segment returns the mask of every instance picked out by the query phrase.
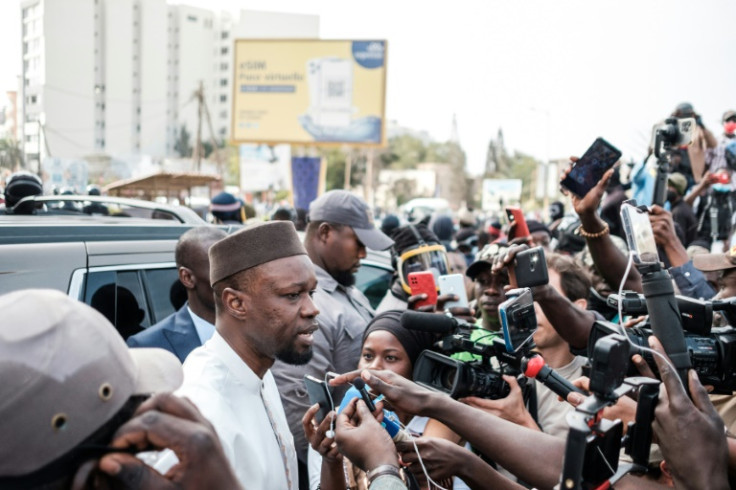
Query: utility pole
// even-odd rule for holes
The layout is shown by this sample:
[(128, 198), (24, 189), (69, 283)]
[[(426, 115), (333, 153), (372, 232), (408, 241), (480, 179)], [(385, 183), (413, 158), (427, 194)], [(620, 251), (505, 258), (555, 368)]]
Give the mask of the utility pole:
[(345, 169), (344, 190), (350, 190), (351, 173), (352, 161), (352, 149), (348, 149), (346, 153)]
[(220, 158), (219, 147), (213, 128), (209, 110), (207, 104), (202, 80), (200, 81), (198, 90), (195, 91), (191, 98), (197, 100), (197, 129), (195, 146), (193, 152), (193, 159), (195, 163), (197, 172), (201, 172), (201, 160), (204, 155), (204, 151), (202, 141), (202, 122), (203, 116), (206, 117), (210, 139), (213, 149), (215, 160), (217, 164), (218, 173), (222, 174), (222, 164)]
[(202, 111), (204, 97), (203, 90), (203, 82), (200, 81), (198, 90), (195, 91), (192, 98), (197, 100), (197, 126), (195, 146), (193, 152), (193, 159), (195, 163), (195, 168), (198, 173), (201, 169), (201, 160), (203, 152), (202, 143)]

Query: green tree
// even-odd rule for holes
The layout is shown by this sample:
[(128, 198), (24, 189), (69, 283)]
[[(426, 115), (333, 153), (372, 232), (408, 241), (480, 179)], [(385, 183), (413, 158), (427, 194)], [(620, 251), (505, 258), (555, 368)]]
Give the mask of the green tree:
[(538, 206), (542, 204), (535, 199), (535, 192), (537, 172), (540, 162), (534, 158), (528, 155), (516, 151), (513, 156), (508, 159), (509, 164), (506, 173), (505, 178), (518, 179), (522, 179), (522, 190), (521, 201), (522, 205), (527, 205)]
[(14, 171), (24, 167), (24, 157), (20, 142), (13, 139), (0, 139), (0, 167), (9, 169), (9, 170)]
[(413, 168), (419, 163), (428, 161), (427, 156), (427, 148), (423, 141), (413, 136), (406, 134), (405, 135), (397, 136), (389, 139), (388, 144), (388, 149), (380, 155), (380, 159), (385, 168), (398, 169), (406, 169)]
[(191, 136), (187, 129), (185, 125), (182, 125), (177, 135), (176, 140), (174, 145), (174, 149), (180, 157), (184, 158), (192, 156), (193, 148), (191, 142)]

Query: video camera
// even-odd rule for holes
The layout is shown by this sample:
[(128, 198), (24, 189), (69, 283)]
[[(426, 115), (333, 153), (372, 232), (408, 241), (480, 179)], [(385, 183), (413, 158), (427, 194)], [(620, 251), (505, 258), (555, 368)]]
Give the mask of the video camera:
[[(731, 320), (736, 318), (736, 298), (728, 300), (704, 301), (676, 295), (676, 302), (692, 368), (696, 370), (702, 383), (714, 387), (713, 394), (731, 394), (736, 388), (736, 330), (733, 326), (719, 327), (712, 327), (713, 311), (721, 311), (730, 324), (735, 323)], [(623, 313), (631, 315), (642, 315), (648, 312), (644, 296), (632, 291), (625, 291), (622, 296), (611, 294), (607, 300), (609, 304), (616, 307), (620, 306)], [(614, 325), (607, 322), (599, 321), (594, 324), (589, 338), (588, 351), (591, 355), (598, 339), (619, 331)], [(636, 346), (648, 348), (648, 339), (653, 333), (648, 321), (641, 325), (628, 329), (627, 335)], [(652, 370), (657, 373), (656, 365), (651, 354), (630, 344), (629, 358), (635, 354), (641, 354)], [(634, 365), (630, 363), (627, 373), (634, 376), (638, 373)]]
[[(483, 343), (486, 336), (473, 340), (472, 332), (478, 328), (468, 323), (449, 316), (419, 312), (407, 311), (402, 314), (401, 323), (405, 328), (443, 334), (442, 339), (435, 345), (445, 354), (428, 350), (423, 351), (415, 363), (413, 374), (414, 381), (421, 386), (445, 393), (455, 399), (470, 396), (475, 396), (491, 399), (505, 398), (510, 393), (510, 388), (501, 375), (514, 373), (500, 362), (492, 363), (492, 359), (497, 359), (506, 352), (502, 338), (495, 338), (489, 343)], [(478, 356), (481, 360), (463, 361), (448, 356), (459, 352), (466, 352)], [(494, 335), (489, 331), (488, 336)]]

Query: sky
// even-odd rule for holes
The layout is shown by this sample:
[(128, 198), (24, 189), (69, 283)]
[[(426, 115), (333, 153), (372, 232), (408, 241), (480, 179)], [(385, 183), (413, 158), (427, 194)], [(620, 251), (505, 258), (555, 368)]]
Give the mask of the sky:
[[(322, 39), (387, 39), (388, 47), (386, 117), (405, 127), (426, 131), (438, 141), (449, 140), (455, 114), (460, 142), (467, 155), (470, 173), (482, 173), (489, 141), (502, 129), (507, 149), (525, 152), (542, 160), (581, 154), (600, 135), (623, 151), (625, 159), (640, 159), (646, 151), (653, 124), (665, 118), (679, 102), (690, 101), (716, 135), (721, 133), (720, 117), (726, 109), (736, 109), (736, 64), (733, 52), (736, 47), (736, 2), (729, 0), (507, 0), (454, 1), (378, 0), (355, 2), (340, 0), (189, 0), (177, 2), (205, 8), (237, 12), (242, 9), (319, 15)], [(0, 0), (0, 90), (14, 90), (20, 69), (20, 8), (17, 0)]]

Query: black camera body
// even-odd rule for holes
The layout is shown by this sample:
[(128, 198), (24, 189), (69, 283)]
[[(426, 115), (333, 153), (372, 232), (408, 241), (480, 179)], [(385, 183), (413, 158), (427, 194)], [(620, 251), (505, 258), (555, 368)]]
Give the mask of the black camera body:
[(475, 396), (490, 399), (499, 399), (508, 396), (510, 389), (509, 385), (503, 380), (502, 375), (487, 363), (480, 361), (463, 362), (433, 351), (425, 350), (420, 355), (416, 362), (413, 374), (414, 381), (421, 386), (437, 391), (443, 392), (456, 399), (468, 396)]
[[(502, 374), (519, 374), (521, 358), (515, 354), (507, 353), (503, 339), (495, 338), (488, 344), (472, 338), (472, 332), (478, 328), (463, 321), (430, 313), (406, 312), (402, 315), (402, 325), (406, 328), (417, 330), (432, 331), (445, 334), (435, 345), (441, 352), (430, 350), (423, 350), (414, 365), (413, 380), (421, 386), (447, 394), (455, 399), (467, 396), (474, 396), (490, 399), (504, 398), (510, 393), (510, 386), (502, 379)], [(451, 358), (450, 354), (464, 352), (477, 356), (478, 360), (467, 361)], [(498, 362), (492, 363), (492, 359)]]
[[(702, 336), (685, 331), (684, 336), (692, 367), (697, 373), (702, 384), (714, 386), (713, 394), (732, 394), (736, 389), (736, 329), (730, 326), (714, 328), (708, 336)], [(644, 358), (653, 372), (658, 373), (657, 367), (652, 355), (640, 348), (649, 348), (648, 339), (653, 333), (647, 325), (629, 328), (627, 334), (634, 345), (639, 347), (630, 346), (629, 355), (639, 354)], [(618, 330), (614, 325), (607, 322), (599, 321), (593, 325), (589, 339), (589, 352), (597, 340)], [(638, 376), (638, 371), (633, 363), (628, 363), (627, 376)]]

